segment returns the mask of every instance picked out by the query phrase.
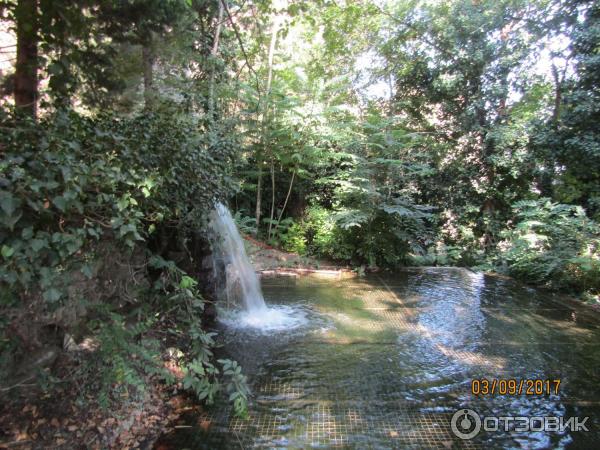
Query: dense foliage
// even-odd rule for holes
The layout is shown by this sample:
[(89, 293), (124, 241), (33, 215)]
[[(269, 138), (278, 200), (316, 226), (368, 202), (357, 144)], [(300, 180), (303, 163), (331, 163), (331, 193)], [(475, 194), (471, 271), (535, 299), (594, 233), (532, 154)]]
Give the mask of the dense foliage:
[[(79, 375), (101, 385), (105, 405), (119, 389), (142, 390), (146, 375), (174, 379), (163, 367), (164, 343), (155, 336), (160, 327), (168, 327), (172, 347), (187, 346), (187, 353), (171, 352), (184, 368), (183, 386), (212, 402), (225, 375), (236, 410), (243, 414), (248, 393), (239, 365), (213, 356), (214, 337), (207, 329), (208, 303), (199, 260), (209, 252), (203, 227), (215, 201), (230, 201), (241, 230), (283, 249), (360, 268), (392, 269), (404, 265), (462, 265), (504, 272), (525, 281), (571, 292), (597, 303), (600, 290), (600, 175), (599, 92), (600, 6), (592, 0), (312, 1), (277, 0), (66, 1), (11, 0), (0, 3), (0, 16), (16, 42), (0, 49), (10, 57), (1, 68), (0, 157), (0, 351), (3, 369), (26, 367), (28, 353), (93, 336), (97, 348), (79, 367)], [(4, 377), (22, 376), (5, 369)]]
[[(313, 5), (300, 17), (281, 10), (280, 15), (290, 16), (289, 32), (295, 38), (284, 40), (275, 67), (270, 99), (273, 117), (256, 116), (267, 130), (266, 140), (250, 135), (249, 158), (243, 170), (244, 182), (235, 202), (242, 211), (254, 211), (259, 189), (270, 202), (259, 203), (257, 234), (289, 250), (360, 266), (391, 268), (408, 264), (470, 265), (505, 272), (529, 282), (544, 284), (597, 298), (597, 179), (597, 99), (598, 5), (584, 1), (506, 1), (498, 2), (360, 2)], [(524, 214), (538, 217), (546, 228), (532, 230), (546, 237), (543, 253), (537, 245), (525, 245), (522, 235), (531, 224)], [(273, 153), (269, 165), (271, 183), (257, 182), (255, 167), (266, 164), (253, 158), (257, 151)], [(560, 215), (548, 214), (548, 202), (559, 202)], [(562, 240), (562, 233), (579, 237), (576, 243)], [(317, 24), (314, 19), (316, 10), (322, 17)], [(312, 44), (299, 46), (299, 38)]]
[[(45, 90), (18, 63), (14, 75), (31, 92), (15, 96), (15, 108), (6, 99), (1, 113), (0, 212), (1, 285), (0, 354), (3, 385), (33, 378), (61, 383), (44, 369), (52, 364), (61, 350), (68, 350), (76, 368), (74, 377), (86, 386), (85, 394), (95, 390), (99, 404), (105, 407), (124, 394), (133, 395), (143, 392), (149, 376), (156, 376), (169, 383), (181, 382), (201, 399), (211, 403), (224, 384), (237, 413), (244, 414), (248, 393), (245, 378), (236, 362), (214, 357), (214, 334), (207, 331), (205, 324), (206, 299), (196, 278), (200, 261), (207, 251), (201, 233), (215, 200), (228, 197), (233, 189), (232, 167), (238, 143), (229, 120), (208, 120), (201, 112), (207, 103), (167, 90), (136, 100), (123, 101), (130, 93), (122, 89), (136, 75), (148, 90), (155, 79), (142, 58), (130, 65), (133, 72), (118, 72), (115, 58), (119, 51), (166, 45), (165, 59), (179, 46), (185, 52), (190, 36), (183, 43), (169, 42), (168, 24), (173, 32), (182, 23), (190, 24), (190, 16), (199, 23), (216, 13), (208, 5), (179, 2), (131, 2), (127, 5), (101, 2), (55, 9), (48, 3), (20, 2), (7, 6), (9, 16), (19, 27), (25, 9), (34, 5), (33, 14), (37, 16), (37, 34), (18, 35), (17, 56), (35, 65), (37, 56), (20, 51), (23, 39), (46, 54), (44, 61), (37, 59), (37, 70), (50, 76)], [(20, 104), (25, 97), (35, 98), (45, 94), (39, 108)], [(165, 357), (186, 376), (178, 381)], [(169, 86), (177, 82), (179, 73), (162, 79)], [(166, 345), (184, 349), (164, 354)], [(93, 20), (86, 12), (86, 7), (99, 14)], [(199, 76), (212, 70), (206, 67), (196, 72)], [(169, 340), (159, 337), (167, 329)]]
[(583, 209), (579, 206), (552, 203), (548, 198), (519, 202), (513, 205), (516, 217), (514, 225), (503, 233), (505, 240), (499, 244), (499, 261), (511, 275), (539, 284), (548, 284), (554, 287), (567, 288), (572, 292), (590, 291), (597, 292), (600, 288), (600, 233), (596, 223), (588, 219)]
[[(60, 111), (45, 118), (37, 124), (27, 121), (14, 128), (15, 118), (6, 114), (0, 126), (9, 131), (4, 135), (3, 190), (0, 195), (1, 219), (4, 226), (2, 236), (3, 330), (10, 338), (5, 345), (14, 344), (17, 336), (28, 349), (43, 344), (48, 326), (57, 327), (66, 335), (76, 335), (91, 331), (98, 334), (100, 370), (108, 384), (124, 382), (123, 386), (135, 384), (137, 369), (160, 370), (160, 354), (149, 351), (158, 344), (150, 340), (143, 345), (134, 343), (150, 329), (153, 315), (175, 309), (180, 311), (178, 333), (194, 337), (194, 343), (203, 343), (193, 354), (198, 356), (190, 367), (201, 375), (218, 373), (210, 358), (213, 341), (199, 326), (205, 299), (193, 288), (197, 283), (173, 264), (161, 259), (160, 239), (167, 233), (183, 239), (196, 231), (217, 197), (225, 196), (231, 189), (228, 172), (233, 152), (233, 141), (215, 131), (200, 133), (197, 121), (189, 117), (156, 112), (125, 119), (103, 115), (93, 118), (86, 118), (71, 112)], [(202, 376), (202, 384), (195, 387), (201, 397), (212, 398), (217, 385)], [(126, 317), (140, 315), (148, 318), (134, 325), (125, 326)], [(155, 270), (154, 283), (145, 273)], [(131, 366), (130, 354), (139, 355)]]

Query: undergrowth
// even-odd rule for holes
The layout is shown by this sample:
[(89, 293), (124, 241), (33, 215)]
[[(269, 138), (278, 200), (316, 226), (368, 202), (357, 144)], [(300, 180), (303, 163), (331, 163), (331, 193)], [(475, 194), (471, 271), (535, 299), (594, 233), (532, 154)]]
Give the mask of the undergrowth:
[[(228, 194), (232, 186), (228, 173), (235, 143), (224, 127), (207, 129), (197, 119), (163, 110), (126, 118), (107, 115), (88, 117), (62, 110), (35, 123), (1, 110), (0, 119), (2, 157), (0, 161), (0, 251), (0, 359), (7, 364), (2, 385), (20, 376), (19, 370), (26, 366), (28, 353), (49, 345), (60, 347), (65, 339), (90, 337), (97, 345), (74, 375), (76, 382), (98, 392), (98, 401), (107, 408), (117, 397), (143, 391), (148, 377), (157, 376), (170, 384), (178, 381), (162, 366), (163, 341), (155, 336), (157, 329), (165, 327), (170, 338), (188, 346), (179, 363), (186, 374), (183, 384), (204, 401), (211, 402), (222, 388), (229, 391), (237, 413), (244, 414), (248, 393), (244, 377), (231, 361), (216, 361), (213, 354), (214, 337), (202, 324), (205, 302), (194, 278), (168, 257), (169, 250), (181, 250), (192, 264), (196, 257), (186, 244), (204, 225), (215, 200)], [(54, 330), (50, 341), (48, 330)]]

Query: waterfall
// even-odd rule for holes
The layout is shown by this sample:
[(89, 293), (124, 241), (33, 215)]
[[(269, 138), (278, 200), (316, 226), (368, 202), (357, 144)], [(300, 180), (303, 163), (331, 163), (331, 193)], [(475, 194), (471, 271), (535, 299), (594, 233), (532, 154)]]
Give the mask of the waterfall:
[[(248, 258), (243, 242), (233, 218), (228, 209), (222, 203), (217, 203), (211, 218), (211, 227), (218, 240), (213, 246), (215, 261), (221, 261), (225, 270), (225, 293), (228, 306), (238, 304), (241, 300), (246, 311), (250, 313), (266, 312), (266, 306), (260, 286), (258, 277)], [(213, 267), (217, 267), (219, 263), (215, 263)]]
[(251, 264), (246, 252), (243, 241), (232, 216), (228, 209), (222, 203), (217, 203), (214, 210), (211, 214), (209, 226), (211, 233), (213, 256), (213, 271), (222, 295), (220, 303), (225, 303), (225, 307), (219, 307), (218, 317), (220, 321), (233, 328), (249, 328), (265, 332), (270, 331), (280, 331), (294, 329), (308, 322), (306, 311), (302, 307), (283, 305), (266, 305), (262, 292), (259, 279)]

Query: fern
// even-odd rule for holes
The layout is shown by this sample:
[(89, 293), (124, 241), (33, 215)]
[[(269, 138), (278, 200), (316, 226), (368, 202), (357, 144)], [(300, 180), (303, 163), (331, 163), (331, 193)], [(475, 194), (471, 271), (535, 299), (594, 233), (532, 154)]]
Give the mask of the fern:
[(369, 221), (370, 215), (366, 212), (359, 210), (346, 209), (336, 212), (333, 216), (336, 222), (339, 227), (345, 230), (349, 229), (353, 227), (360, 227)]
[(596, 223), (587, 218), (583, 209), (577, 206), (554, 203), (547, 199), (519, 201), (513, 205), (516, 212), (516, 223), (511, 230), (504, 232), (497, 263), (498, 269), (505, 266), (511, 275), (535, 283), (543, 283), (560, 288), (573, 288), (581, 292), (600, 290), (600, 264), (598, 260), (600, 253), (600, 234)]

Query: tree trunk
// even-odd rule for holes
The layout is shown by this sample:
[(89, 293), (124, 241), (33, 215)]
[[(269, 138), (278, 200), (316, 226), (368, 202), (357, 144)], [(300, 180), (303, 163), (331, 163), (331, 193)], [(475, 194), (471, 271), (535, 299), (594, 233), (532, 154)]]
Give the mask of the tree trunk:
[(553, 62), (551, 69), (554, 81), (555, 87), (554, 105), (552, 117), (553, 122), (556, 126), (560, 118), (560, 111), (562, 100), (562, 81), (558, 69)]
[(282, 208), (279, 214), (276, 225), (275, 226), (275, 230), (277, 229), (282, 218), (284, 212), (288, 203), (292, 190), (293, 185), (296, 173), (297, 170), (295, 169), (292, 174), (292, 175), (288, 191)]
[[(269, 119), (270, 93), (272, 83), (274, 54), (276, 46), (276, 41), (280, 23), (279, 18), (275, 17), (271, 35), (268, 58), (268, 71), (267, 82), (264, 99), (264, 103), (262, 115), (261, 146), (261, 151), (265, 150), (267, 146), (267, 123)], [(260, 224), (262, 197), (262, 158), (259, 152), (257, 154), (257, 161), (259, 168), (257, 187), (256, 216), (257, 236)]]
[(485, 200), (483, 204), (481, 209), (482, 213), (482, 217), (485, 223), (484, 227), (483, 242), (483, 247), (486, 252), (495, 246), (495, 236), (493, 230), (493, 224), (495, 208), (495, 200), (490, 198)]
[(279, 18), (277, 16), (274, 20), (271, 36), (270, 43), (268, 58), (268, 72), (265, 101), (266, 99), (266, 108), (269, 109), (269, 101), (268, 103), (272, 83), (273, 73), (273, 65), (274, 55), (276, 47), (277, 34), (279, 30), (280, 22)]
[(271, 208), (270, 213), (270, 219), (268, 231), (268, 240), (272, 239), (271, 238), (272, 226), (274, 218), (275, 198), (275, 178), (274, 159), (272, 155), (271, 157), (270, 166), (272, 190)]
[(262, 193), (262, 161), (259, 160), (258, 163), (259, 164), (258, 169), (257, 189), (256, 206), (255, 212), (256, 228), (256, 237), (260, 236), (259, 235), (260, 221), (261, 216), (262, 198), (261, 191)]
[(151, 109), (153, 105), (155, 96), (153, 82), (153, 68), (155, 60), (155, 56), (151, 35), (149, 39), (142, 47), (143, 69), (144, 95), (145, 109)]
[(37, 0), (19, 0), (15, 10), (17, 42), (17, 55), (14, 90), (14, 98), (16, 107), (29, 116), (35, 119), (37, 111), (38, 83), (37, 73), (38, 69), (38, 38), (37, 33), (38, 29), (37, 16)]
[(218, 54), (219, 44), (223, 18), (224, 10), (222, 2), (219, 2), (219, 8), (215, 33), (211, 54), (212, 59), (211, 64), (209, 84), (209, 102), (208, 109), (209, 119), (211, 123), (215, 121), (215, 96), (214, 92), (215, 88), (216, 71), (215, 67), (216, 61), (215, 61)]

